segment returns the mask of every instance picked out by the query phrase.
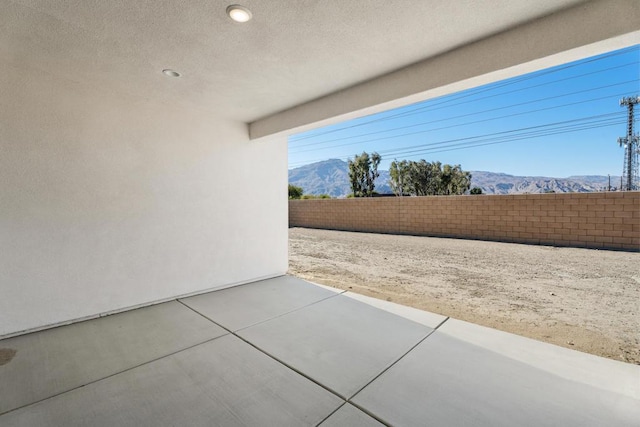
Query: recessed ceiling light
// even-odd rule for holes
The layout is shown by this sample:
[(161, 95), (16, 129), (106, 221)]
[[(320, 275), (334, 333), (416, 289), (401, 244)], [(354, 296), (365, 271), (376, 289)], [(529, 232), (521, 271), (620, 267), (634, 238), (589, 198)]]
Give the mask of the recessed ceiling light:
[(173, 70), (169, 69), (164, 69), (162, 72), (166, 75), (172, 77), (180, 77), (181, 75), (181, 74)]
[(250, 10), (243, 6), (235, 4), (236, 5), (231, 5), (227, 7), (226, 12), (231, 19), (237, 22), (242, 23), (249, 21), (252, 17), (252, 14)]

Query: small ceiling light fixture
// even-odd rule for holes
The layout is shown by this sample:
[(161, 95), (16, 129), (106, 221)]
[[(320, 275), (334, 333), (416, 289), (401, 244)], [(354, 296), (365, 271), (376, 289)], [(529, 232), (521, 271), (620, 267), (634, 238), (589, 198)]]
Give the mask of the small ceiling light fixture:
[(161, 72), (167, 76), (172, 77), (180, 77), (181, 75), (180, 73), (170, 69), (165, 69)]
[(252, 14), (250, 10), (245, 7), (240, 5), (235, 4), (227, 7), (226, 12), (231, 19), (236, 22), (243, 23), (248, 21), (252, 18)]

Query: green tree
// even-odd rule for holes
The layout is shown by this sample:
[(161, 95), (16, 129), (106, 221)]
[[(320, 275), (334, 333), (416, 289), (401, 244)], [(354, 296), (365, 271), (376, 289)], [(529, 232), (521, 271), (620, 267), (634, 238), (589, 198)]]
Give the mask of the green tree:
[(302, 197), (303, 193), (303, 189), (304, 188), (290, 184), (289, 183), (288, 188), (289, 199), (299, 199)]
[(440, 171), (441, 181), (436, 194), (441, 195), (450, 195), (455, 173), (451, 165), (445, 164), (442, 168), (441, 173)]
[(434, 195), (438, 193), (440, 187), (441, 175), (441, 166), (440, 162), (430, 163), (423, 159), (417, 162), (413, 161), (409, 161), (409, 187), (412, 194), (418, 196)]
[[(463, 194), (470, 189), (471, 184), (472, 174), (468, 171), (462, 171), (461, 168), (457, 179), (455, 188), (456, 194)], [(457, 166), (460, 168), (460, 165)]]
[(448, 195), (460, 195), (469, 190), (471, 181), (471, 172), (463, 171), (460, 165), (451, 166), (447, 164), (443, 166), (442, 173), (441, 187), (439, 194)]
[(481, 188), (479, 187), (474, 187), (470, 189), (470, 194), (475, 195), (479, 195), (483, 194), (483, 192)]
[(375, 179), (379, 176), (378, 167), (382, 157), (374, 151), (370, 156), (367, 152), (363, 152), (361, 155), (356, 155), (353, 160), (348, 159), (349, 176), (353, 197), (370, 197), (373, 195), (375, 186)]
[[(393, 162), (390, 167), (391, 184), (396, 192), (395, 187), (400, 185), (400, 177), (403, 176), (406, 192), (403, 189), (403, 194), (409, 194), (417, 196), (438, 195), (454, 195), (463, 194), (470, 189), (471, 175), (468, 171), (463, 171), (460, 165), (453, 166), (448, 164), (442, 165), (439, 161), (430, 162), (423, 159), (419, 161), (413, 161)], [(406, 170), (406, 176), (402, 175), (402, 170)]]
[(409, 163), (406, 159), (399, 162), (395, 160), (390, 164), (389, 174), (390, 172), (390, 177), (389, 184), (393, 191), (396, 196), (402, 196), (410, 194), (409, 177)]

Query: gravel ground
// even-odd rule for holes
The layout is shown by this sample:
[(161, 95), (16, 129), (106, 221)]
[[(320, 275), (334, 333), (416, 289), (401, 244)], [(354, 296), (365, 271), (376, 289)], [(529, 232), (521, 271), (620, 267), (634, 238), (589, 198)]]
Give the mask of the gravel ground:
[(640, 254), (636, 253), (465, 240), (292, 228), (289, 232), (289, 273), (314, 282), (352, 291), (593, 354), (640, 365)]

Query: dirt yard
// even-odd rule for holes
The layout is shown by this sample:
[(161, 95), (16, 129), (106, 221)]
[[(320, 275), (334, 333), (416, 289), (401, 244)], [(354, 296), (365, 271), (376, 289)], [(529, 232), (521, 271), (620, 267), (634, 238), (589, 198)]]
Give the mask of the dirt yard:
[(640, 254), (634, 253), (464, 240), (291, 228), (289, 232), (290, 261), (289, 273), (304, 279), (429, 311), (593, 354), (640, 365)]

